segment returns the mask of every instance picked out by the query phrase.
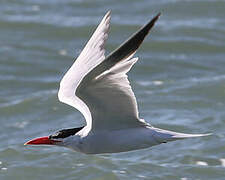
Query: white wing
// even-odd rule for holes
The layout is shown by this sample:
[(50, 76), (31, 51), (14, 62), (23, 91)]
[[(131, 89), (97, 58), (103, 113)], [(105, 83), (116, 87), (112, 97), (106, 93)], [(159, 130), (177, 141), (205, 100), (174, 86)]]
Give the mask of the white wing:
[(84, 116), (86, 120), (87, 124), (87, 126), (91, 127), (92, 118), (91, 117), (91, 113), (89, 109), (85, 103), (79, 98), (75, 95), (76, 90), (79, 84), (86, 75), (89, 72), (100, 63), (105, 59), (104, 51), (104, 45), (108, 35), (110, 19), (110, 12), (108, 12), (104, 17), (92, 36), (81, 53), (77, 59), (68, 71), (64, 76), (60, 83), (60, 88), (58, 93), (58, 97), (60, 101), (70, 105), (74, 107), (80, 111)]
[(105, 16), (80, 55), (65, 75), (60, 84), (60, 88), (58, 94), (59, 100), (76, 108), (84, 115), (88, 127), (94, 129), (116, 129), (126, 127), (133, 127), (143, 125), (143, 123), (139, 120), (136, 100), (127, 78), (126, 74), (137, 60), (137, 58), (131, 58), (146, 36), (158, 18), (159, 14), (117, 49), (106, 58), (105, 59), (103, 46), (107, 37), (109, 28), (110, 12), (108, 12)]
[(83, 78), (78, 87), (76, 91), (76, 95), (87, 105), (91, 113), (92, 117), (92, 130), (101, 129), (115, 129), (128, 128), (146, 125), (144, 121), (140, 121), (138, 114), (138, 111), (136, 99), (132, 90), (126, 74), (132, 66), (138, 59), (132, 57), (158, 18), (159, 14), (148, 23), (144, 26), (128, 40), (118, 48), (99, 64), (94, 68)]
[(142, 123), (139, 121), (137, 104), (136, 99), (132, 90), (126, 74), (130, 69), (134, 63), (139, 59), (137, 57), (136, 58), (124, 60), (113, 67), (109, 70), (106, 71), (97, 77), (93, 79), (83, 86), (79, 86), (76, 93), (78, 97), (84, 101), (90, 109), (92, 117), (92, 130), (97, 129), (117, 129), (140, 126)]

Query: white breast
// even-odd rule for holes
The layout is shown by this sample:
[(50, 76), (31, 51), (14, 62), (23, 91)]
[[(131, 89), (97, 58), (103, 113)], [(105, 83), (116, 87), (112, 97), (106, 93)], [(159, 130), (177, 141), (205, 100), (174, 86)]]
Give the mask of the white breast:
[[(148, 128), (144, 127), (140, 127), (138, 128), (134, 128), (121, 130), (109, 131), (99, 131), (94, 133), (90, 132), (86, 137), (80, 138), (79, 151), (88, 154), (110, 153), (114, 153), (128, 151), (145, 148), (159, 144), (161, 143), (156, 141), (153, 135), (154, 131)], [(77, 150), (77, 146), (73, 149)]]

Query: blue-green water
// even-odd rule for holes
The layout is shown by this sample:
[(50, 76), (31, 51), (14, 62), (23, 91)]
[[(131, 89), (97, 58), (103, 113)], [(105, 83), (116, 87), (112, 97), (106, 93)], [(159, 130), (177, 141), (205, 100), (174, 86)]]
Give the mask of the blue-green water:
[[(93, 0), (0, 0), (0, 143), (0, 180), (38, 180), (42, 179), (55, 180), (69, 180), (80, 179), (91, 180), (138, 179), (171, 180), (225, 180), (225, 34), (225, 0), (199, 0), (160, 0), (156, 1), (142, 0), (138, 1), (130, 0), (119, 1)], [(57, 92), (61, 78), (85, 44), (101, 19), (108, 10), (112, 10), (111, 30), (106, 49), (108, 53), (118, 46), (125, 39), (153, 17), (157, 12), (162, 12), (162, 15), (151, 33), (146, 39), (136, 55), (141, 59), (128, 75), (138, 100), (140, 116), (155, 126), (187, 133), (203, 133), (214, 132), (213, 136), (174, 142), (147, 149), (125, 153), (101, 155), (84, 155), (61, 147), (24, 147), (23, 143), (32, 138), (51, 134), (60, 129), (79, 126), (85, 122), (80, 113), (71, 107), (59, 102), (57, 98)]]

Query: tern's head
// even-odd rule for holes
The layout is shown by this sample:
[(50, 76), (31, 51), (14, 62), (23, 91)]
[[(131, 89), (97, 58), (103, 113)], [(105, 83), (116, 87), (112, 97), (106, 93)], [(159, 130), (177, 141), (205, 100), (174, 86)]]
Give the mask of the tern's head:
[(77, 132), (78, 132), (84, 127), (78, 127), (80, 128), (64, 129), (59, 131), (52, 135), (33, 139), (25, 143), (25, 145), (54, 145), (65, 146), (67, 145), (67, 141), (71, 136), (75, 136)]

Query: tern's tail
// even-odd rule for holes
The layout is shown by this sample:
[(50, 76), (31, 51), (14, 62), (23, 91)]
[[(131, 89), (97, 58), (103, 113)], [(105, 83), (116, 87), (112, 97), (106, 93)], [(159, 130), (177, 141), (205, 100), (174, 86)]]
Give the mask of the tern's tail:
[(211, 135), (211, 133), (205, 134), (187, 134), (175, 132), (161, 129), (157, 128), (153, 128), (154, 132), (154, 133), (153, 137), (154, 135), (155, 140), (161, 143), (183, 139), (197, 137), (207, 136)]

